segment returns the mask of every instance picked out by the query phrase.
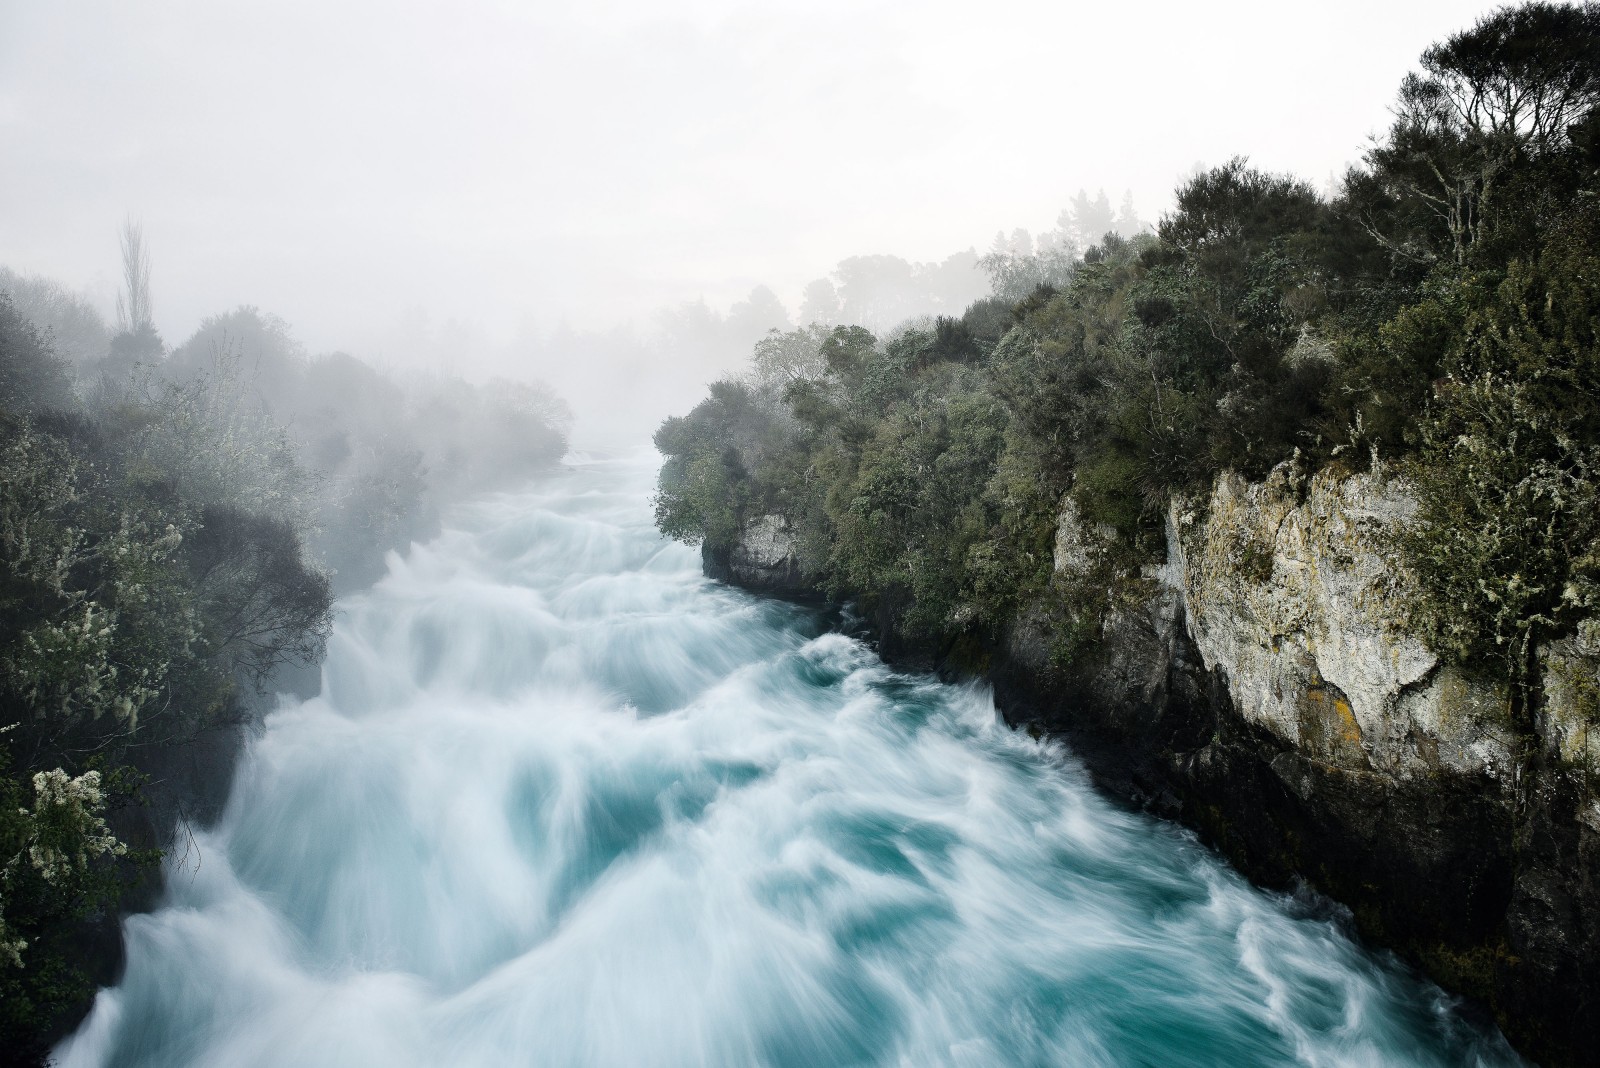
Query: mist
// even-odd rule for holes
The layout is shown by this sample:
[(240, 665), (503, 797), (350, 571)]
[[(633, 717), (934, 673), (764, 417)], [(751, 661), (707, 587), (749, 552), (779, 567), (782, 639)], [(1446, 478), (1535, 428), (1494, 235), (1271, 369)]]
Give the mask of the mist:
[(573, 1064), (824, 1065), (1588, 1063), (1600, 991), (1600, 690), (1600, 0), (1087, 5), (826, 0), (232, 4), (0, 1), (0, 800), (0, 1064)]
[[(282, 317), (310, 352), (345, 351), (376, 364), (551, 381), (574, 401), (581, 438), (591, 421), (612, 436), (624, 409), (647, 427), (741, 361), (761, 330), (802, 322), (806, 287), (852, 257), (891, 256), (922, 266), (989, 251), (996, 231), (1049, 231), (1078, 189), (1131, 200), (1149, 221), (1166, 211), (1179, 178), (1243, 150), (1261, 167), (1329, 181), (1360, 154), (1408, 64), (1440, 25), (1464, 24), (1491, 4), (1452, 2), (1286, 10), (1279, 5), (997, 6), (789, 3), (749, 6), (717, 1), (662, 8), (632, 1), (556, 7), (487, 2), (447, 13), (418, 5), (289, 3), (252, 11), (187, 1), (153, 6), (0, 4), (0, 131), (8, 145), (0, 192), (13, 207), (0, 222), (0, 264), (82, 291), (108, 316), (118, 288), (115, 230), (128, 216), (143, 222), (152, 249), (157, 326), (172, 341), (188, 338), (205, 318), (248, 304)], [(948, 287), (907, 314), (935, 314), (964, 295)], [(714, 339), (684, 324), (744, 315)], [(739, 310), (755, 294), (776, 298), (765, 321)], [(981, 295), (988, 281), (974, 272), (964, 298)]]

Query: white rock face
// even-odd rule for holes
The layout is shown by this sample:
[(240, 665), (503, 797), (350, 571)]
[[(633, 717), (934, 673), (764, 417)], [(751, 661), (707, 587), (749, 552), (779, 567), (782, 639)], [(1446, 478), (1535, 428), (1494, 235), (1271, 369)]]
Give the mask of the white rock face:
[(801, 585), (801, 575), (795, 552), (795, 540), (784, 517), (768, 513), (748, 523), (729, 556), (729, 568), (734, 578), (742, 584), (757, 589), (783, 590)]
[(1304, 482), (1285, 464), (1258, 485), (1229, 474), (1219, 478), (1203, 513), (1175, 501), (1168, 516), (1168, 564), (1163, 577), (1181, 593), (1189, 629), (1208, 667), (1223, 671), (1238, 713), (1276, 733), (1315, 760), (1402, 777), (1446, 770), (1509, 775), (1514, 765), (1511, 736), (1493, 720), (1508, 699), (1505, 689), (1474, 680), (1445, 665), (1407, 629), (1407, 580), (1397, 566), (1387, 540), (1416, 510), (1404, 482), (1373, 473), (1344, 477), (1325, 471)]
[(773, 568), (785, 566), (793, 552), (793, 540), (789, 533), (786, 521), (780, 515), (768, 514), (760, 517), (746, 527), (735, 551), (735, 565), (756, 568)]
[(1110, 527), (1103, 524), (1090, 528), (1082, 521), (1080, 509), (1069, 495), (1062, 500), (1058, 514), (1053, 561), (1054, 571), (1077, 576), (1085, 576), (1091, 573), (1103, 556), (1115, 533)]

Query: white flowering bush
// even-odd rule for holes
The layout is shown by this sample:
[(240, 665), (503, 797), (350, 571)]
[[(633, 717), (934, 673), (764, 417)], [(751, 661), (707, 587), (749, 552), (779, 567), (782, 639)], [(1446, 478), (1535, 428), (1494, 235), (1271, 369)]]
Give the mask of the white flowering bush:
[(36, 926), (39, 913), (88, 905), (95, 895), (85, 893), (96, 880), (95, 864), (103, 858), (127, 856), (127, 847), (110, 831), (104, 817), (107, 801), (100, 771), (91, 769), (74, 777), (60, 767), (33, 774), (31, 805), (10, 803), (20, 800), (14, 787), (7, 790), (6, 807), (0, 811), (0, 952), (0, 966), (23, 967), (23, 952), (30, 944), (17, 928)]
[(69, 717), (81, 711), (95, 719), (110, 707), (126, 713), (120, 718), (131, 719), (134, 707), (130, 699), (116, 692), (117, 669), (112, 660), (115, 616), (91, 600), (81, 604), (81, 610), (66, 618), (42, 620), (24, 632), (2, 661), (5, 672), (15, 679), (15, 691), (37, 715), (50, 714)]
[(28, 863), (51, 886), (64, 886), (70, 878), (87, 872), (91, 862), (105, 855), (125, 856), (126, 848), (109, 831), (103, 817), (105, 803), (99, 771), (89, 770), (73, 778), (61, 768), (34, 773), (35, 804), (32, 811), (22, 813), (31, 825), (27, 850)]
[(179, 524), (145, 518), (136, 501), (111, 511), (87, 508), (82, 466), (63, 444), (23, 423), (0, 448), (0, 564), (6, 578), (0, 598), (0, 692), (8, 694), (47, 735), (73, 724), (101, 722), (101, 731), (132, 731), (142, 709), (157, 696), (175, 661), (191, 658), (199, 631), (176, 554), (184, 539)]
[[(79, 965), (81, 921), (115, 905), (122, 882), (123, 861), (145, 862), (154, 858), (151, 852), (133, 852), (112, 832), (105, 817), (114, 800), (127, 797), (132, 780), (126, 770), (90, 768), (74, 774), (61, 766), (19, 775), (12, 770), (4, 747), (0, 747), (0, 1028), (12, 1048), (57, 1015), (65, 1004), (78, 1002), (92, 991), (92, 984)], [(0, 743), (14, 741), (16, 729), (0, 727)]]

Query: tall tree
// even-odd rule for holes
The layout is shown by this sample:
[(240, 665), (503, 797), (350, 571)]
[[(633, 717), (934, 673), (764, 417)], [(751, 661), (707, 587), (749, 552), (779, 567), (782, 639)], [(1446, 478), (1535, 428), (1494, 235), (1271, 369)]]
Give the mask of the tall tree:
[(153, 325), (153, 306), (150, 283), (150, 260), (141, 225), (128, 218), (123, 224), (120, 234), (123, 288), (117, 299), (117, 318), (119, 330), (126, 333), (137, 333)]
[(1422, 54), (1423, 71), (1409, 75), (1402, 84), (1389, 136), (1366, 155), (1371, 172), (1352, 172), (1346, 188), (1372, 234), (1400, 257), (1427, 264), (1443, 261), (1466, 267), (1474, 247), (1497, 233), (1535, 235), (1567, 205), (1557, 191), (1562, 182), (1518, 180), (1573, 152), (1575, 136), (1600, 103), (1600, 4), (1566, 5), (1539, 2), (1499, 9)]
[(839, 296), (833, 283), (827, 278), (813, 280), (805, 287), (800, 312), (800, 321), (802, 325), (818, 324), (829, 326), (836, 324), (840, 319), (841, 311)]

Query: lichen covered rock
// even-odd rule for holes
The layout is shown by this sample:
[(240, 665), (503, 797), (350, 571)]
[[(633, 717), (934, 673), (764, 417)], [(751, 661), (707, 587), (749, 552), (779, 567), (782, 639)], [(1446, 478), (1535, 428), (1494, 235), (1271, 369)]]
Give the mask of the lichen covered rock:
[(1515, 766), (1516, 742), (1503, 721), (1508, 695), (1504, 688), (1446, 665), (1408, 628), (1408, 582), (1389, 543), (1417, 507), (1402, 480), (1377, 472), (1342, 477), (1332, 470), (1304, 479), (1287, 463), (1261, 484), (1223, 475), (1203, 508), (1175, 501), (1168, 519), (1169, 578), (1182, 592), (1191, 633), (1208, 667), (1223, 673), (1238, 714), (1280, 736), (1307, 756), (1353, 770), (1374, 771), (1402, 778), (1447, 771), (1507, 778)]

